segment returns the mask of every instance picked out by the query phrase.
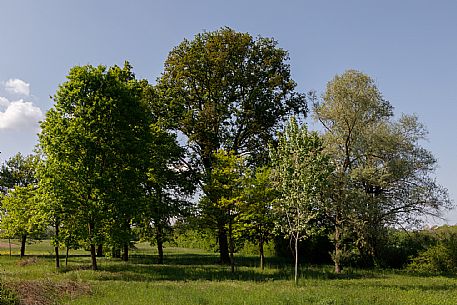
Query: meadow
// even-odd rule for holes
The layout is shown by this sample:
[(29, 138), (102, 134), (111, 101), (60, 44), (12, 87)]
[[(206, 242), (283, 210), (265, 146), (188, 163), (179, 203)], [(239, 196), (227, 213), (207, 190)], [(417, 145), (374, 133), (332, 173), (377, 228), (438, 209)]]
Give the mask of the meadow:
[(147, 244), (139, 243), (133, 251), (129, 261), (125, 262), (117, 259), (99, 258), (99, 271), (90, 271), (90, 258), (87, 252), (80, 250), (71, 252), (67, 267), (62, 259), (63, 266), (60, 270), (56, 270), (51, 246), (48, 241), (39, 242), (28, 246), (26, 257), (21, 259), (18, 254), (19, 248), (13, 247), (11, 256), (4, 240), (0, 249), (0, 281), (2, 285), (0, 292), (0, 304), (8, 304), (6, 291), (13, 290), (23, 304), (47, 305), (52, 304), (108, 304), (112, 305), (169, 304), (319, 304), (457, 304), (457, 277), (451, 276), (414, 274), (396, 270), (359, 270), (347, 268), (341, 275), (332, 274), (332, 266), (302, 266), (298, 286), (293, 283), (293, 271), (288, 262), (272, 257), (267, 258), (267, 265), (265, 271), (258, 268), (257, 256), (237, 256), (236, 273), (230, 273), (230, 267), (217, 264), (217, 254), (195, 249), (166, 247), (164, 265), (158, 265), (155, 250)]

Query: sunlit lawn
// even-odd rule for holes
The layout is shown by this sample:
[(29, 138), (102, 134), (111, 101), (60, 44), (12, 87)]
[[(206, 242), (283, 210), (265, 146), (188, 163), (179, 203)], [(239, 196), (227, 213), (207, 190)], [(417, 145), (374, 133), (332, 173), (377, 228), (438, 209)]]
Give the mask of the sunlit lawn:
[[(434, 276), (424, 277), (403, 272), (350, 270), (340, 276), (334, 276), (329, 266), (303, 268), (299, 285), (295, 286), (292, 281), (292, 268), (284, 266), (283, 262), (270, 259), (271, 264), (263, 271), (257, 268), (257, 257), (238, 257), (236, 271), (233, 275), (228, 267), (216, 265), (217, 255), (197, 250), (166, 247), (165, 265), (156, 265), (155, 250), (146, 244), (140, 244), (128, 263), (115, 259), (102, 258), (98, 260), (100, 270), (95, 272), (89, 269), (90, 261), (87, 251), (72, 251), (68, 266), (56, 271), (52, 255), (52, 248), (47, 241), (28, 246), (28, 257), (22, 260), (17, 256), (19, 249), (15, 247), (11, 258), (8, 249), (0, 248), (0, 279), (10, 287), (29, 287), (34, 294), (32, 287), (36, 286), (51, 297), (44, 297), (42, 303), (55, 304), (195, 304), (441, 304), (457, 304), (457, 279), (453, 277)], [(52, 286), (67, 291), (66, 297), (62, 299)]]

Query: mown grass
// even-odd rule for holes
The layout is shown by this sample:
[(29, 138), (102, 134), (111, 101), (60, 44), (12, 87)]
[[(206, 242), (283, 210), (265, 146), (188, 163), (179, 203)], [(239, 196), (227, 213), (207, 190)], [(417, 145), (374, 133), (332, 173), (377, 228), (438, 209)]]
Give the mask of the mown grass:
[[(294, 304), (457, 304), (457, 279), (452, 276), (423, 276), (395, 271), (346, 270), (344, 274), (337, 276), (333, 274), (330, 266), (302, 267), (300, 281), (296, 287), (292, 280), (292, 268), (280, 260), (269, 259), (270, 265), (263, 271), (257, 267), (257, 258), (248, 256), (238, 257), (236, 272), (231, 274), (229, 267), (216, 264), (217, 255), (196, 250), (167, 247), (164, 265), (157, 265), (154, 252), (149, 246), (142, 244), (133, 252), (129, 262), (104, 258), (99, 259), (100, 270), (95, 272), (89, 269), (90, 260), (85, 251), (73, 252), (68, 266), (56, 271), (51, 253), (52, 248), (44, 243), (29, 245), (28, 258), (21, 260), (17, 256), (0, 255), (0, 281), (9, 287), (23, 289), (23, 293), (44, 294), (40, 304), (136, 304)], [(60, 291), (66, 291), (65, 297), (60, 297)]]

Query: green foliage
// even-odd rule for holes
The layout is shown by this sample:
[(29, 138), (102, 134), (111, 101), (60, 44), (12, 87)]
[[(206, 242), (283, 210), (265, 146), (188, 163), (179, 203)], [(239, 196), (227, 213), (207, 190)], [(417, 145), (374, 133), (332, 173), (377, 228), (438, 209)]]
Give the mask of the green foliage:
[(428, 230), (408, 231), (397, 229), (389, 229), (385, 237), (385, 240), (380, 249), (378, 255), (376, 262), (377, 266), (383, 268), (389, 268), (402, 269), (409, 263), (411, 258), (417, 256), (419, 252), (423, 251), (428, 247), (435, 245), (437, 241), (435, 234), (431, 234)]
[[(238, 251), (237, 253), (241, 255), (254, 255), (258, 256), (260, 255), (258, 243), (254, 243), (250, 241), (245, 241)], [(269, 257), (274, 257), (276, 254), (275, 246), (274, 241), (268, 241), (270, 242), (266, 242), (263, 246), (263, 252), (264, 256)]]
[(435, 231), (437, 242), (436, 244), (432, 244), (416, 256), (412, 258), (410, 263), (407, 267), (407, 269), (418, 272), (439, 273), (453, 273), (457, 272), (457, 233), (454, 227), (439, 228)]
[(217, 252), (218, 248), (216, 241), (216, 237), (214, 234), (214, 232), (208, 229), (201, 229), (199, 230), (187, 228), (177, 228), (174, 232), (174, 237), (171, 243), (176, 246), (182, 248), (201, 249), (210, 252)]
[(171, 51), (165, 63), (165, 67), (156, 87), (161, 103), (155, 105), (153, 111), (164, 121), (184, 135), (188, 142), (187, 146), (190, 158), (188, 163), (200, 177), (200, 185), (205, 193), (205, 199), (201, 201), (200, 212), (207, 216), (205, 225), (218, 231), (222, 261), (228, 261), (228, 255), (224, 209), (218, 212), (213, 208), (222, 197), (211, 186), (216, 153), (220, 149), (245, 157), (248, 164), (263, 163), (268, 159), (267, 144), (273, 139), (277, 129), (292, 112), (304, 114), (307, 108), (304, 96), (294, 91), (296, 84), (291, 78), (287, 52), (277, 46), (277, 42), (272, 39), (258, 37), (256, 40), (247, 33), (239, 33), (227, 27), (213, 32), (206, 32), (196, 35), (192, 41), (185, 40)]
[(0, 224), (1, 232), (4, 237), (9, 237), (36, 236), (45, 231), (47, 223), (45, 218), (38, 206), (35, 186), (30, 185), (28, 186), (16, 186), (5, 195), (2, 196), (1, 200), (2, 204), (0, 216), (1, 220)]
[(21, 152), (16, 154), (16, 155), (8, 159), (2, 166), (0, 170), (0, 190), (3, 190), (3, 192), (7, 192), (7, 190), (15, 187), (16, 186), (21, 186), (23, 187), (37, 183), (36, 172), (38, 160), (38, 157), (34, 155), (22, 156)]
[(244, 238), (253, 242), (268, 242), (274, 236), (273, 232), (274, 226), (274, 215), (271, 208), (274, 200), (279, 196), (278, 191), (275, 189), (271, 179), (271, 168), (266, 166), (256, 168), (254, 171), (247, 171), (244, 175), (243, 184), (242, 199), (237, 206), (239, 213), (237, 216), (237, 221), (239, 225), (236, 229), (237, 233)]
[(72, 232), (93, 246), (106, 238), (127, 244), (130, 239), (130, 224), (133, 218), (140, 211), (143, 194), (141, 183), (146, 180), (144, 162), (148, 157), (148, 144), (150, 140), (150, 126), (152, 118), (146, 102), (143, 97), (147, 82), (136, 80), (130, 66), (127, 62), (123, 68), (115, 66), (107, 69), (103, 66), (95, 67), (91, 66), (73, 67), (67, 77), (67, 81), (60, 86), (54, 98), (56, 104), (47, 113), (41, 125), (42, 130), (39, 136), (40, 148), (46, 162), (41, 174), (42, 187), (48, 200), (57, 204), (52, 210), (61, 215), (71, 215), (71, 225), (79, 229)]
[(271, 241), (275, 235), (274, 228), (275, 224), (274, 221), (275, 217), (273, 209), (272, 211), (273, 202), (279, 195), (278, 191), (275, 189), (271, 179), (271, 169), (268, 165), (262, 167), (258, 167), (254, 170), (246, 170), (243, 176), (242, 187), (242, 197), (237, 206), (238, 213), (235, 220), (234, 234), (241, 240), (245, 241), (243, 249), (252, 243), (255, 243), (257, 248), (256, 252), (260, 257), (260, 264), (262, 269), (264, 264), (264, 245)]
[(277, 149), (273, 149), (271, 153), (273, 168), (273, 179), (280, 194), (278, 199), (274, 201), (273, 208), (276, 217), (275, 221), (278, 229), (293, 240), (295, 245), (295, 262), (296, 268), (295, 281), (297, 281), (298, 249), (298, 242), (311, 236), (319, 234), (323, 228), (319, 224), (320, 216), (326, 199), (322, 197), (328, 186), (327, 180), (332, 171), (329, 158), (323, 151), (323, 143), (317, 132), (309, 133), (305, 125), (299, 127), (295, 119), (291, 119), (284, 132), (280, 137)]
[(439, 215), (441, 211), (453, 207), (446, 191), (431, 176), (435, 167), (436, 160), (429, 151), (420, 146), (420, 141), (426, 137), (426, 130), (415, 116), (402, 115), (397, 121), (393, 120), (393, 108), (382, 96), (372, 79), (361, 72), (350, 70), (328, 82), (322, 103), (315, 103), (315, 119), (320, 121), (325, 129), (324, 137), (327, 151), (331, 156), (335, 169), (332, 181), (333, 190), (329, 197), (331, 202), (327, 214), (335, 226), (334, 232), (336, 269), (339, 269), (339, 261), (342, 256), (343, 242), (346, 239), (354, 243), (357, 250), (364, 257), (374, 259), (381, 248), (387, 227), (394, 225), (411, 226), (415, 225), (421, 215)]
[[(168, 132), (159, 123), (155, 122), (151, 127), (151, 141), (148, 148), (149, 156), (147, 160), (143, 160), (146, 164), (147, 178), (143, 183), (145, 199), (145, 205), (140, 214), (133, 220), (139, 225), (141, 237), (157, 245), (161, 254), (164, 241), (172, 239), (172, 229), (171, 221), (187, 216), (191, 207), (188, 198), (194, 191), (195, 187), (195, 178), (193, 173), (189, 171), (184, 162), (185, 156), (185, 150), (181, 148), (177, 142), (176, 135)], [(152, 104), (157, 103), (155, 95), (149, 102)]]
[(320, 230), (317, 222), (322, 208), (323, 200), (321, 196), (327, 185), (327, 179), (332, 170), (328, 157), (324, 154), (322, 141), (316, 132), (309, 133), (306, 126), (299, 127), (296, 121), (292, 119), (286, 128), (284, 134), (280, 136), (278, 147), (271, 151), (273, 163), (273, 175), (274, 183), (280, 195), (278, 199), (274, 201), (273, 207), (276, 218), (277, 227), (281, 232), (298, 240), (305, 239), (310, 236), (317, 234)]

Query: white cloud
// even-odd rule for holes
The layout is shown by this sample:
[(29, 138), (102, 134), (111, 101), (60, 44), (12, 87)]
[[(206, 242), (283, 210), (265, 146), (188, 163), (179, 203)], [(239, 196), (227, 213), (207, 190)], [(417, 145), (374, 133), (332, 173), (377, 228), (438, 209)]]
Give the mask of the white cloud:
[(30, 84), (25, 82), (25, 81), (18, 79), (9, 79), (5, 84), (5, 90), (11, 93), (18, 94), (26, 96), (30, 96)]
[(5, 129), (11, 129), (18, 130), (38, 127), (38, 122), (42, 119), (43, 115), (41, 109), (35, 106), (30, 102), (25, 102), (22, 100), (18, 100), (20, 101), (15, 101), (8, 104), (6, 109), (4, 112), (0, 112), (0, 130)]
[(4, 97), (1, 97), (0, 95), (0, 107), (8, 107), (10, 103), (8, 99)]

